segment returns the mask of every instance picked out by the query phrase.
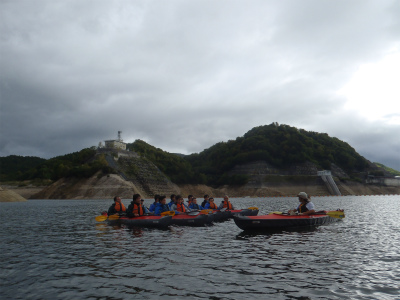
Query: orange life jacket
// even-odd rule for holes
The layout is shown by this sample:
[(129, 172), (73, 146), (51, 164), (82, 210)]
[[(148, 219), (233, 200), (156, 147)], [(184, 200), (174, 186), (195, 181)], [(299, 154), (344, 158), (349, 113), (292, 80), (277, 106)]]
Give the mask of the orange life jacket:
[(181, 204), (182, 203), (178, 203), (177, 206), (177, 210), (182, 212), (186, 212), (186, 209), (183, 203)]
[(228, 210), (232, 210), (233, 208), (232, 204), (228, 201), (223, 201), (223, 208), (227, 208)]
[(211, 201), (209, 207), (211, 209), (218, 209), (217, 205), (215, 203), (211, 203)]
[(140, 204), (134, 204), (133, 207), (132, 213), (134, 214), (138, 214), (140, 216), (144, 215), (144, 210), (142, 205)]
[(122, 211), (125, 212), (126, 210), (126, 209), (123, 203), (116, 202), (115, 205), (115, 211), (120, 212), (118, 211)]

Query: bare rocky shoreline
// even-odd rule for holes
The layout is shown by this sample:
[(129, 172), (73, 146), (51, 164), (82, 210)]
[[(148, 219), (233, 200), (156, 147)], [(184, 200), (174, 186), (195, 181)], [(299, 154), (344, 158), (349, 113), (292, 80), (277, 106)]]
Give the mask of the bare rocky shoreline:
[[(94, 176), (87, 179), (61, 179), (49, 186), (43, 187), (26, 186), (24, 187), (2, 185), (1, 196), (0, 202), (26, 201), (24, 199), (111, 199), (118, 194), (121, 198), (130, 199), (133, 193), (140, 193), (146, 199), (150, 199), (154, 195), (149, 195), (141, 190), (131, 182), (125, 180), (116, 174), (100, 177)], [(190, 194), (192, 194), (201, 199), (205, 193), (217, 197), (222, 197), (226, 194), (232, 197), (288, 197), (297, 195), (299, 191), (304, 191), (313, 196), (331, 196), (326, 187), (308, 183), (301, 183), (297, 182), (292, 184), (279, 184), (260, 188), (223, 186), (216, 189), (205, 185), (174, 185), (170, 193), (180, 194), (185, 197)], [(400, 195), (400, 187), (394, 187), (365, 184), (354, 182), (347, 182), (346, 184), (341, 183), (342, 195)]]

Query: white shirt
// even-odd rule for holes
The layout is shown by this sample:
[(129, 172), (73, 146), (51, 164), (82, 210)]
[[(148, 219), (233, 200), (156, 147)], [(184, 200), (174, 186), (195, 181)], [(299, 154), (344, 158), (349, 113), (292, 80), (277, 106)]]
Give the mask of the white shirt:
[[(306, 208), (309, 210), (314, 210), (315, 209), (315, 205), (311, 202), (309, 202), (306, 204)], [(298, 207), (298, 211), (300, 208), (301, 203)]]

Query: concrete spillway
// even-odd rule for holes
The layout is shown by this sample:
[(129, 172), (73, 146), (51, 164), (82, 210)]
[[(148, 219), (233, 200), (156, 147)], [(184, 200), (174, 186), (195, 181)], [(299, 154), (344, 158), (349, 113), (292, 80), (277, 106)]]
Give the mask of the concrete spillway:
[(333, 179), (330, 171), (325, 170), (323, 171), (318, 171), (318, 174), (316, 175), (320, 176), (325, 183), (329, 191), (332, 195), (336, 195), (340, 196), (341, 194), (341, 193)]

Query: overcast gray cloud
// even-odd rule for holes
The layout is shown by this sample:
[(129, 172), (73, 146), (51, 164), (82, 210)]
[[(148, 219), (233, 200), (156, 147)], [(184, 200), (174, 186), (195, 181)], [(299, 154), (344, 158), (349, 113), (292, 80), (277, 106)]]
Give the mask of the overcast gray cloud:
[[(122, 129), (125, 142), (132, 142), (138, 138), (170, 152), (192, 153), (201, 151), (216, 143), (241, 136), (253, 127), (277, 122), (319, 132), (325, 132), (347, 142), (368, 159), (379, 162), (400, 170), (400, 103), (383, 97), (355, 99), (343, 92), (344, 87), (352, 85), (357, 72), (365, 65), (378, 66), (387, 57), (400, 57), (400, 2), (392, 0), (356, 1), (293, 0), (289, 1), (77, 1), (37, 1), (2, 0), (0, 4), (0, 50), (1, 128), (0, 155), (32, 155), (48, 158), (97, 145), (99, 141), (116, 137), (117, 131)], [(394, 68), (383, 72), (382, 77), (393, 78)], [(373, 85), (380, 92), (378, 84), (365, 81), (365, 91)], [(400, 96), (399, 89), (387, 94)], [(383, 111), (378, 115), (373, 105)]]

